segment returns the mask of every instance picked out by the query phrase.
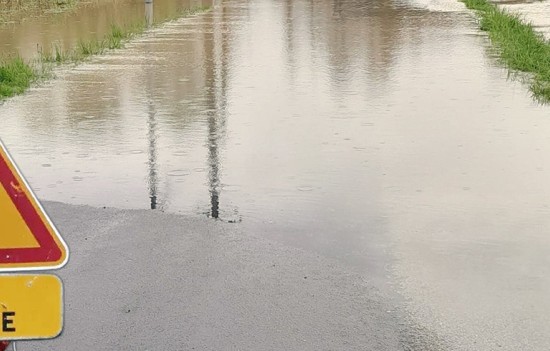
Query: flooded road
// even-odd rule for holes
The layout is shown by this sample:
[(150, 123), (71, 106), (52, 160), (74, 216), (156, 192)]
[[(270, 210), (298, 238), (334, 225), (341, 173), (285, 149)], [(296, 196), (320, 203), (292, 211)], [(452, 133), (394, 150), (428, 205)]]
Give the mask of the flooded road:
[(421, 328), (437, 335), (449, 350), (550, 350), (550, 254), (550, 185), (550, 110), (533, 102), (526, 87), (507, 78), (471, 14), (452, 1), (386, 1), (239, 0), (224, 2), (209, 13), (168, 23), (132, 42), (125, 48), (71, 69), (57, 71), (58, 78), (0, 106), (1, 136), (40, 198), (74, 204), (157, 210), (216, 218), (276, 240), (342, 261), (403, 295), (411, 316)]

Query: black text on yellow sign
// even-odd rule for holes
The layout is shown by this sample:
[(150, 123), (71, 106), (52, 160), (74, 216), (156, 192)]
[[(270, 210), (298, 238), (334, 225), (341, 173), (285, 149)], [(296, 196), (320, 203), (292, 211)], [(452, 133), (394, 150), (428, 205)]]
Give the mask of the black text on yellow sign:
[(61, 333), (63, 326), (63, 289), (61, 280), (53, 275), (0, 275), (0, 340), (46, 339), (54, 338)]

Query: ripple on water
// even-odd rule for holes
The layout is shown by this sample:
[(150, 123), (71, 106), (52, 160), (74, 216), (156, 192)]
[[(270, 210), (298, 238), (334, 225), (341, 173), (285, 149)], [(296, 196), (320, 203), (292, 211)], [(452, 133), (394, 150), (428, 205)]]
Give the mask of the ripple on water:
[(238, 185), (224, 184), (222, 186), (222, 190), (226, 192), (236, 192), (240, 190), (242, 188)]
[(187, 154), (187, 152), (182, 150), (177, 150), (172, 153), (173, 156), (179, 156), (177, 157), (186, 156)]
[(187, 176), (191, 174), (191, 171), (190, 171), (186, 169), (175, 169), (177, 170), (172, 170), (167, 173), (168, 176), (173, 177), (182, 177)]

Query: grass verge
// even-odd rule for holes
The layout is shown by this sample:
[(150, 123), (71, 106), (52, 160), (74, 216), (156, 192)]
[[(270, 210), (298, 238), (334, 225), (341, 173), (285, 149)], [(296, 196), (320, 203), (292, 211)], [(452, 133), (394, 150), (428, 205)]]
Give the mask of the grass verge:
[[(42, 51), (39, 52), (39, 59), (35, 62), (31, 63), (25, 62), (21, 57), (4, 58), (0, 58), (0, 100), (25, 92), (30, 87), (32, 83), (44, 77), (48, 77), (53, 65), (57, 64), (72, 63), (79, 63), (94, 55), (102, 54), (110, 50), (119, 49), (124, 47), (124, 43), (135, 36), (143, 33), (147, 28), (145, 21), (133, 25), (121, 26), (113, 24), (107, 34), (101, 39), (96, 39), (84, 41), (79, 41), (75, 47), (70, 49), (66, 50), (56, 44), (52, 45), (51, 49), (46, 52)], [(165, 21), (184, 17), (208, 11), (210, 7), (201, 6), (185, 10), (170, 18)]]
[(19, 57), (12, 58), (4, 58), (0, 60), (0, 98), (5, 97), (10, 97), (23, 92), (30, 87), (31, 83), (35, 81), (38, 77), (37, 71), (34, 70), (30, 65), (26, 63)]
[(480, 19), (480, 28), (488, 33), (490, 39), (495, 46), (502, 61), (509, 69), (530, 73), (532, 78), (530, 82), (530, 88), (535, 99), (543, 103), (550, 103), (550, 43), (539, 33), (534, 30), (531, 24), (524, 22), (520, 16), (499, 8), (486, 0), (462, 0), (468, 8), (476, 11)]

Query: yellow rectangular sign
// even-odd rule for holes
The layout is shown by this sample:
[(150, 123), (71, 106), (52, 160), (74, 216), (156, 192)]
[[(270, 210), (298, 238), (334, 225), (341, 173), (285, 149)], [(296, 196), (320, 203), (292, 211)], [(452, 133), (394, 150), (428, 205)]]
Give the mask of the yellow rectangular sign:
[(45, 339), (54, 338), (61, 333), (63, 325), (63, 288), (61, 280), (53, 275), (0, 275), (0, 340)]

